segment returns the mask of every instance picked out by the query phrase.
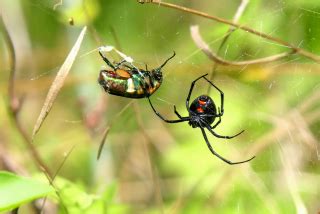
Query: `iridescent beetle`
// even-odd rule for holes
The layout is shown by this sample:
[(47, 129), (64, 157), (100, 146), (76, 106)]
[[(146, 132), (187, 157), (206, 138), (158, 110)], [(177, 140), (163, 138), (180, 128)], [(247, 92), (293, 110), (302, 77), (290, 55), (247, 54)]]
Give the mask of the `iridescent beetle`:
[(112, 70), (101, 70), (99, 76), (98, 80), (99, 84), (103, 87), (106, 92), (110, 94), (130, 98), (142, 98), (151, 96), (160, 86), (163, 80), (162, 73), (161, 69), (165, 66), (167, 62), (175, 56), (175, 51), (172, 56), (167, 59), (162, 65), (148, 72), (147, 65), (145, 70), (137, 68), (132, 64), (128, 65), (127, 61), (125, 59), (116, 64), (112, 64), (103, 54), (99, 49), (99, 53), (102, 58)]

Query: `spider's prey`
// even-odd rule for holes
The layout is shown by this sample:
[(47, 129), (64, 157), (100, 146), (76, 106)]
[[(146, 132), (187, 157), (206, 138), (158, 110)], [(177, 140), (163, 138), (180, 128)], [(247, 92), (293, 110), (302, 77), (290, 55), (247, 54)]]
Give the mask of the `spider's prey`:
[[(177, 123), (187, 121), (192, 128), (200, 128), (205, 141), (211, 153), (230, 165), (243, 163), (251, 160), (255, 157), (250, 158), (250, 159), (238, 162), (233, 162), (221, 156), (216, 152), (215, 152), (210, 143), (207, 137), (205, 130), (206, 129), (213, 135), (218, 138), (230, 139), (236, 137), (244, 131), (239, 132), (239, 133), (232, 136), (223, 136), (218, 134), (213, 131), (220, 123), (222, 117), (224, 113), (224, 95), (222, 91), (204, 76), (208, 75), (206, 74), (194, 80), (191, 85), (186, 101), (186, 107), (189, 113), (189, 117), (182, 117), (177, 111), (174, 105), (174, 111), (179, 119), (175, 120), (169, 120), (164, 118), (160, 113), (156, 111), (151, 102), (150, 98), (148, 97), (150, 104), (153, 110), (157, 115), (162, 120), (168, 123)], [(190, 106), (189, 105), (190, 98), (195, 84), (200, 78), (203, 78), (220, 93), (220, 100), (221, 98), (220, 108), (217, 108), (212, 98), (207, 95), (202, 95), (198, 97), (192, 102)], [(215, 119), (218, 118), (218, 121)]]
[(162, 73), (161, 69), (165, 66), (167, 62), (175, 56), (175, 53), (169, 58), (159, 67), (148, 71), (147, 66), (145, 70), (136, 67), (132, 64), (124, 60), (118, 63), (112, 64), (99, 50), (99, 53), (102, 58), (112, 70), (101, 70), (99, 76), (98, 80), (99, 84), (103, 87), (106, 92), (110, 94), (130, 98), (142, 98), (151, 96), (160, 86), (163, 80)]

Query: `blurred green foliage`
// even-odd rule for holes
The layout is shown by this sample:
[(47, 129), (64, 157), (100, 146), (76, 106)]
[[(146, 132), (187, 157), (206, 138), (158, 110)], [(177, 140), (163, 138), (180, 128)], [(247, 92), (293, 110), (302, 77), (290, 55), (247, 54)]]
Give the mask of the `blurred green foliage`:
[(18, 207), (22, 204), (26, 203), (45, 196), (52, 192), (53, 192), (53, 188), (48, 184), (39, 182), (35, 180), (17, 176), (11, 173), (3, 171), (0, 171), (0, 191), (1, 195), (0, 200), (0, 211), (6, 211), (11, 210)]
[[(55, 179), (59, 195), (50, 195), (47, 202), (59, 207), (57, 213), (117, 213), (319, 213), (320, 184), (319, 180), (320, 96), (319, 65), (299, 55), (293, 55), (280, 61), (259, 65), (238, 67), (218, 66), (213, 81), (225, 93), (225, 113), (216, 132), (222, 135), (232, 135), (244, 129), (245, 133), (232, 140), (217, 139), (208, 135), (214, 149), (224, 157), (233, 161), (243, 160), (255, 154), (255, 159), (243, 165), (228, 166), (209, 152), (199, 129), (192, 129), (187, 123), (175, 124), (165, 124), (152, 111), (146, 99), (135, 100), (120, 116), (115, 116), (133, 100), (106, 94), (97, 83), (98, 72), (104, 64), (96, 50), (100, 45), (113, 45), (134, 59), (138, 66), (152, 68), (156, 67), (174, 51), (178, 54), (163, 70), (164, 82), (160, 88), (151, 98), (159, 112), (169, 118), (174, 118), (173, 103), (181, 114), (186, 116), (185, 100), (191, 83), (196, 77), (212, 71), (213, 63), (196, 46), (190, 36), (190, 25), (199, 25), (201, 34), (212, 50), (216, 52), (229, 26), (179, 11), (152, 4), (140, 4), (133, 0), (64, 0), (60, 6), (58, 1), (27, 0), (13, 1), (5, 0), (0, 3), (2, 15), (14, 43), (17, 59), (16, 93), (24, 98), (24, 104), (19, 114), (20, 122), (30, 135), (51, 83), (84, 25), (88, 25), (88, 31), (70, 75), (50, 113), (35, 140), (34, 145), (50, 169), (55, 172), (64, 161), (66, 153), (72, 150)], [(250, 0), (239, 22), (242, 24), (289, 42), (320, 56), (320, 2), (316, 0), (290, 0), (276, 1)], [(8, 52), (5, 40), (0, 37), (0, 65), (3, 71), (0, 80), (0, 168), (10, 170), (4, 160), (9, 159), (31, 175), (40, 173), (7, 111), (7, 90), (9, 73)], [(221, 52), (221, 58), (237, 61), (254, 59), (279, 53), (288, 50), (282, 46), (237, 29), (230, 37)], [(172, 0), (170, 2), (231, 20), (241, 1), (184, 1)], [(95, 160), (104, 128), (113, 122), (99, 161)], [(193, 94), (193, 98), (207, 92), (208, 84), (204, 81), (199, 81)], [(212, 89), (210, 95), (219, 104), (219, 94)], [(101, 112), (97, 111), (102, 99), (106, 99)], [(23, 212), (32, 214), (32, 206), (28, 205)], [(117, 54), (109, 54), (110, 59), (119, 60)], [(71, 17), (75, 25), (68, 24)]]

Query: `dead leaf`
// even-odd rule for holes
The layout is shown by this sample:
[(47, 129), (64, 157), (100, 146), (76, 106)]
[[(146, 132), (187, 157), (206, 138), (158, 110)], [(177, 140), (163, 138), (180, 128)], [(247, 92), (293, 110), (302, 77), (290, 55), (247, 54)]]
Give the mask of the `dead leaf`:
[(67, 76), (74, 62), (79, 50), (85, 34), (87, 27), (85, 26), (82, 30), (75, 44), (58, 72), (55, 79), (52, 84), (47, 95), (46, 99), (42, 108), (39, 116), (33, 130), (32, 137), (32, 142), (34, 138), (34, 137), (39, 130), (44, 121), (46, 117), (50, 111), (55, 100), (59, 92), (62, 87)]

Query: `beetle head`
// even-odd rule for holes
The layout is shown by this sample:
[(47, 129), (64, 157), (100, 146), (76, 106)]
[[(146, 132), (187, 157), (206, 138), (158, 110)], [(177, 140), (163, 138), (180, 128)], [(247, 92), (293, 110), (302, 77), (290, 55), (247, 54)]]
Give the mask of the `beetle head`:
[(155, 79), (156, 80), (160, 82), (162, 82), (162, 73), (161, 69), (166, 65), (169, 60), (170, 60), (176, 55), (174, 51), (173, 54), (173, 55), (166, 60), (162, 65), (157, 68), (152, 70), (152, 73)]

